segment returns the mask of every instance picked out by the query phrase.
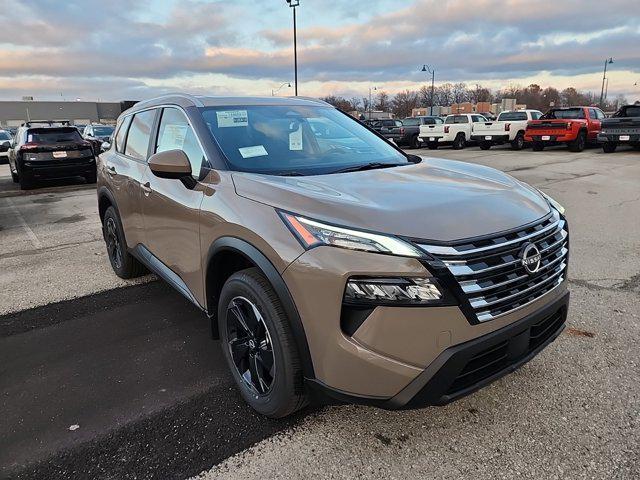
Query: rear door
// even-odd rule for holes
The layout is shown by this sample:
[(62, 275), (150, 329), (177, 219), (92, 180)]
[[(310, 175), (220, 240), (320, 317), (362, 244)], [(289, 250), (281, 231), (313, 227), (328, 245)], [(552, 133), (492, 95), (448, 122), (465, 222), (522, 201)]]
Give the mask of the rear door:
[(103, 162), (104, 174), (108, 176), (111, 187), (111, 191), (115, 197), (119, 214), (124, 228), (127, 245), (131, 248), (144, 243), (144, 225), (140, 201), (141, 197), (141, 183), (147, 164), (150, 148), (151, 134), (155, 120), (157, 109), (151, 109), (124, 117), (118, 129), (115, 139), (115, 148), (100, 156)]
[(166, 107), (162, 109), (155, 137), (152, 153), (178, 149), (185, 152), (191, 164), (193, 183), (172, 179), (157, 178), (148, 167), (145, 171), (141, 198), (146, 238), (145, 243), (151, 253), (185, 282), (196, 298), (203, 299), (201, 267), (200, 262), (201, 257), (199, 236), (200, 230), (200, 207), (203, 200), (205, 186), (199, 182), (203, 173), (203, 167), (208, 165), (203, 148), (184, 112), (176, 107)]

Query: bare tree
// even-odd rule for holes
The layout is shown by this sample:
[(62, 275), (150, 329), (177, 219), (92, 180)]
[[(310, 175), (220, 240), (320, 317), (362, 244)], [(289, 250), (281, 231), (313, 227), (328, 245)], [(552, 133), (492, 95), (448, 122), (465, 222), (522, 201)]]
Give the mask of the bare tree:
[(352, 97), (349, 101), (351, 108), (352, 111), (360, 111), (361, 101), (361, 99), (357, 97)]
[(444, 83), (436, 88), (436, 104), (443, 106), (450, 106), (453, 101), (453, 85), (450, 83)]
[(460, 82), (453, 85), (452, 91), (453, 99), (453, 103), (459, 104), (463, 102), (468, 101), (469, 98), (467, 86), (464, 82)]
[(391, 107), (390, 98), (388, 94), (384, 91), (380, 91), (376, 97), (376, 101), (374, 105), (375, 109), (377, 110), (386, 111), (384, 112), (390, 111)]
[(412, 110), (418, 106), (418, 93), (414, 91), (406, 90), (396, 94), (391, 102), (392, 108), (393, 113), (399, 118), (403, 118), (411, 116)]

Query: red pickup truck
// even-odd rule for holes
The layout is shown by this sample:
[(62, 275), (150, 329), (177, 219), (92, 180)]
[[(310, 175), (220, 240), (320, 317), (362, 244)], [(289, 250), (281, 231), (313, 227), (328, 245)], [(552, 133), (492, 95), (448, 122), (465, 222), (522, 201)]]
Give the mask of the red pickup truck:
[(530, 142), (534, 151), (542, 151), (545, 146), (563, 143), (568, 144), (570, 150), (576, 152), (582, 151), (588, 143), (596, 143), (601, 129), (601, 120), (605, 118), (604, 114), (598, 107), (567, 107), (565, 108), (555, 108), (550, 110), (537, 120), (529, 121), (525, 131), (525, 141)]

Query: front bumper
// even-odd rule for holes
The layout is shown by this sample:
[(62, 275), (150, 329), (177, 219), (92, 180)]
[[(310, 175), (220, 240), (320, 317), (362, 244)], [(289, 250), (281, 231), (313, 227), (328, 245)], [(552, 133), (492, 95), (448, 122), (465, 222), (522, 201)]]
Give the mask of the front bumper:
[[(408, 402), (417, 394), (416, 385), (426, 386), (432, 377), (441, 378), (438, 385), (454, 381), (467, 360), (481, 348), (474, 345), (481, 344), (484, 349), (492, 337), (487, 336), (506, 328), (513, 333), (519, 326), (525, 325), (513, 335), (521, 334), (540, 320), (550, 305), (569, 300), (566, 295), (566, 280), (551, 291), (529, 304), (485, 323), (472, 324), (455, 301), (444, 306), (376, 307), (353, 330), (346, 327), (342, 300), (347, 279), (353, 276), (424, 277), (433, 276), (418, 259), (391, 256), (321, 246), (307, 251), (295, 261), (282, 274), (299, 312), (309, 347), (315, 378), (307, 380), (319, 396), (356, 403), (371, 403), (389, 408), (401, 408), (414, 405)], [(433, 383), (427, 389), (439, 399), (449, 393)], [(401, 402), (396, 397), (409, 389), (416, 394)], [(525, 358), (519, 356), (503, 367), (507, 370)], [(480, 379), (471, 386), (478, 388), (485, 379)], [(438, 403), (430, 396), (427, 402)]]

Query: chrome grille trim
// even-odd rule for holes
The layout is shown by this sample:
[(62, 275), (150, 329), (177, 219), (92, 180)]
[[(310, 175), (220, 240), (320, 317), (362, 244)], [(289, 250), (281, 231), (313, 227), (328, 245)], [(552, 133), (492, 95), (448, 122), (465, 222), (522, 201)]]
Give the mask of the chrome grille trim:
[[(480, 322), (488, 321), (520, 309), (546, 295), (565, 280), (569, 249), (567, 223), (556, 210), (552, 210), (552, 214), (545, 217), (535, 224), (526, 226), (506, 233), (501, 233), (492, 238), (475, 240), (462, 240), (456, 244), (448, 246), (431, 245), (415, 242), (418, 246), (443, 263), (456, 280), (460, 288), (459, 295), (464, 295), (470, 308)], [(539, 269), (532, 273), (526, 271), (520, 257), (522, 249), (531, 242), (538, 247), (541, 257)]]
[(451, 256), (472, 255), (483, 252), (496, 249), (497, 246), (501, 247), (525, 241), (547, 232), (558, 227), (558, 226), (561, 221), (559, 213), (554, 210), (553, 216), (554, 220), (553, 224), (547, 226), (540, 230), (519, 238), (493, 245), (486, 246), (468, 250), (459, 250), (454, 246), (444, 246), (424, 244), (418, 244), (419, 247), (434, 255), (444, 255)]

